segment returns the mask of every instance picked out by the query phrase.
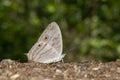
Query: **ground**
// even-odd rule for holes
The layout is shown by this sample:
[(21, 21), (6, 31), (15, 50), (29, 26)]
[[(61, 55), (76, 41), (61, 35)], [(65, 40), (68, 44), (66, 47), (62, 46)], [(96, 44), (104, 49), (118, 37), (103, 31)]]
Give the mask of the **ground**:
[(5, 59), (0, 62), (0, 80), (120, 80), (120, 60), (118, 60), (114, 62), (109, 62), (105, 63), (92, 61), (80, 63), (71, 62), (71, 63), (60, 62), (56, 63), (48, 64), (44, 64), (33, 62), (26, 63), (22, 63), (8, 59)]

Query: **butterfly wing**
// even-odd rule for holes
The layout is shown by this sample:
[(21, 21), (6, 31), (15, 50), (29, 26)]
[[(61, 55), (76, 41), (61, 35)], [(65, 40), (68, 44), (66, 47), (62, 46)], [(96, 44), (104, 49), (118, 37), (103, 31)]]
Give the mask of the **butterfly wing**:
[(30, 60), (43, 63), (48, 63), (60, 61), (65, 55), (62, 55), (62, 37), (61, 32), (58, 25), (56, 24), (58, 23), (53, 22), (52, 23), (48, 25), (48, 26), (44, 31), (38, 40), (30, 50), (27, 55), (28, 59), (29, 60)]

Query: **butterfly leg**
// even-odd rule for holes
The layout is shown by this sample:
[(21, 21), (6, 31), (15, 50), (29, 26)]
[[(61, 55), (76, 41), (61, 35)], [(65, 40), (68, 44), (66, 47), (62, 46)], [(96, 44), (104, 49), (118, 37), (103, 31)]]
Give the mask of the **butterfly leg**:
[(64, 62), (63, 58), (62, 60), (61, 60), (63, 64)]

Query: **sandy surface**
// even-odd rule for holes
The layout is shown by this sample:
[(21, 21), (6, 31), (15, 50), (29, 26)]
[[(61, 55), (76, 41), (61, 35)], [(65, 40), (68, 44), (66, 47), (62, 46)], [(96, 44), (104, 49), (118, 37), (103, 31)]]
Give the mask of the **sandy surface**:
[(61, 63), (45, 64), (37, 63), (33, 62), (27, 63), (22, 63), (8, 59), (5, 59), (0, 62), (0, 80), (120, 80), (120, 60), (118, 60), (115, 62), (109, 62), (105, 63), (92, 61), (88, 62), (78, 63)]

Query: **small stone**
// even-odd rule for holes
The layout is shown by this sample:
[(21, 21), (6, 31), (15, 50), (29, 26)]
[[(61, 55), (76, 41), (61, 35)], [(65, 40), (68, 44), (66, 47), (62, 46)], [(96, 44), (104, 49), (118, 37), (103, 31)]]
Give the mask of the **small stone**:
[(96, 68), (92, 68), (92, 70), (96, 70), (95, 71), (100, 69), (100, 67), (94, 67)]
[(115, 62), (117, 66), (120, 66), (120, 59), (119, 59)]
[(117, 70), (118, 73), (120, 73), (120, 67), (118, 67)]
[(62, 71), (58, 69), (56, 69), (56, 73), (62, 73)]
[(16, 75), (12, 75), (10, 78), (11, 80), (15, 80), (21, 75), (17, 74), (14, 74)]
[(31, 80), (40, 80), (36, 77), (32, 77)]

